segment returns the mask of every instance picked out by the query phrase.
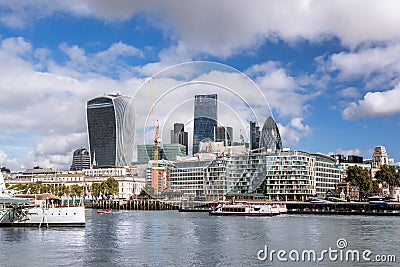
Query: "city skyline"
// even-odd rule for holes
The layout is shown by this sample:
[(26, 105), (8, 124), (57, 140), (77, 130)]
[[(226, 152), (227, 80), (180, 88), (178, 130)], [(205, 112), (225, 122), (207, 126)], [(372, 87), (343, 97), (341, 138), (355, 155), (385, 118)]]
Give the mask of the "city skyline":
[[(356, 155), (371, 159), (376, 146), (384, 145), (390, 158), (400, 162), (400, 141), (397, 134), (400, 126), (400, 109), (397, 103), (400, 98), (400, 52), (399, 16), (395, 13), (400, 4), (395, 1), (376, 2), (372, 1), (298, 2), (270, 2), (252, 3), (238, 2), (227, 7), (224, 2), (211, 2), (165, 3), (159, 0), (148, 3), (114, 3), (92, 2), (79, 4), (38, 1), (24, 1), (17, 3), (5, 2), (0, 4), (2, 15), (0, 22), (0, 89), (2, 93), (0, 104), (2, 131), (0, 135), (0, 160), (2, 165), (16, 171), (35, 166), (68, 169), (71, 164), (73, 151), (80, 147), (88, 147), (85, 118), (85, 102), (101, 95), (119, 92), (123, 95), (134, 96), (147, 79), (162, 70), (176, 64), (194, 61), (212, 61), (227, 65), (245, 74), (259, 87), (271, 110), (285, 147), (318, 153)], [(185, 123), (185, 129), (190, 130), (191, 122), (177, 114), (193, 114), (193, 102), (185, 102), (189, 97), (183, 93), (177, 93), (172, 100), (168, 98), (163, 107), (175, 107), (174, 102), (182, 103), (179, 110), (171, 120)], [(247, 113), (236, 106), (236, 102), (224, 97), (218, 92), (218, 100), (228, 99), (224, 103), (218, 103), (218, 107), (234, 107), (238, 116), (248, 119)], [(232, 113), (221, 112), (218, 119), (235, 129), (236, 140), (242, 127), (239, 123), (229, 124)], [(141, 123), (148, 114), (148, 110), (138, 107), (136, 117)], [(226, 75), (218, 79), (236, 83), (235, 77)], [(214, 93), (213, 87), (190, 95)], [(141, 104), (151, 101), (147, 88)], [(172, 124), (168, 121), (163, 128), (169, 136)], [(138, 134), (141, 144), (147, 143), (142, 133)], [(198, 10), (208, 10), (207, 16), (203, 16)], [(167, 112), (156, 110), (159, 117)], [(153, 89), (157, 90), (159, 84), (153, 83)], [(246, 99), (253, 100), (250, 94)]]

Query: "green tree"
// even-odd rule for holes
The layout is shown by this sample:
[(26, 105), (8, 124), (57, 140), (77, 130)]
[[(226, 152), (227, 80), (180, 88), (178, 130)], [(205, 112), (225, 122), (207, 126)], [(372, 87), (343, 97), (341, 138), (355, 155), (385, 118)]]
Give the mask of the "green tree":
[(100, 196), (100, 191), (101, 191), (100, 187), (100, 183), (93, 183), (90, 187), (91, 195), (97, 198)]
[(364, 198), (374, 193), (374, 189), (375, 189), (372, 177), (369, 171), (369, 170), (363, 168), (359, 166), (350, 166), (347, 170), (347, 176), (346, 181), (351, 183), (352, 185), (360, 187), (359, 188), (361, 197)]
[(83, 188), (81, 186), (74, 184), (75, 185), (71, 185), (70, 187), (71, 193), (70, 191), (71, 197), (80, 197), (82, 196)]
[(400, 184), (400, 178), (399, 174), (394, 166), (386, 165), (382, 165), (378, 171), (376, 172), (375, 177), (377, 181), (386, 187), (395, 186), (399, 186)]

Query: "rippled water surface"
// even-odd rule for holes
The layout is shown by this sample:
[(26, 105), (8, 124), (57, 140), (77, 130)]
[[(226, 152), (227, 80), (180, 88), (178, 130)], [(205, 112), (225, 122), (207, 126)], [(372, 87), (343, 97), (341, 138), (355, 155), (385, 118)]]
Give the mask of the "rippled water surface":
[[(210, 216), (206, 213), (180, 213), (176, 211), (116, 211), (112, 214), (98, 215), (95, 210), (86, 210), (87, 222), (86, 227), (76, 228), (0, 228), (0, 266), (400, 266), (400, 217), (349, 216), (285, 215), (273, 217), (226, 217)], [(342, 250), (349, 249), (362, 251), (370, 250), (375, 254), (396, 255), (398, 263), (388, 263), (329, 261), (327, 256), (323, 262), (279, 261), (275, 255), (272, 262), (268, 259), (261, 261), (257, 258), (258, 252), (263, 249), (292, 251), (314, 250), (318, 252), (330, 248), (338, 250), (337, 241), (340, 237), (346, 240), (348, 246)]]

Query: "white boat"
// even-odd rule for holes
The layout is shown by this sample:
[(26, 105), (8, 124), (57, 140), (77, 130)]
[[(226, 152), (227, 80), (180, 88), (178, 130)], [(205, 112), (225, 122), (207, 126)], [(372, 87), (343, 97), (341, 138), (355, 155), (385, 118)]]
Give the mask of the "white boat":
[(47, 195), (35, 196), (35, 203), (32, 203), (33, 198), (23, 198), (15, 197), (7, 193), (5, 187), (3, 177), (0, 172), (0, 226), (50, 226), (84, 226), (86, 221), (85, 213), (85, 209), (82, 202), (81, 206), (63, 206), (60, 199)]
[(216, 207), (210, 210), (209, 215), (217, 215), (238, 216), (272, 216), (280, 214), (279, 210), (279, 206), (275, 205), (275, 209), (272, 204), (244, 204), (220, 204)]

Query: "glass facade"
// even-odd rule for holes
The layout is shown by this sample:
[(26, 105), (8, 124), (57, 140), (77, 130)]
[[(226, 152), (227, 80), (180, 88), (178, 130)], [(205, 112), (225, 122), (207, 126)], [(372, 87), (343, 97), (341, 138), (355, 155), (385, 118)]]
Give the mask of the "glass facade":
[(262, 129), (260, 140), (260, 148), (265, 148), (268, 150), (281, 150), (282, 148), (282, 143), (278, 127), (272, 117), (268, 117)]
[(195, 95), (194, 112), (194, 119), (193, 142), (193, 154), (197, 153), (199, 149), (199, 145), (201, 141), (206, 140), (214, 140), (214, 128), (217, 127), (217, 94), (212, 94), (210, 95)]
[(87, 101), (87, 125), (89, 141), (89, 147), (91, 159), (91, 164), (99, 166), (130, 166), (132, 162), (133, 156), (135, 125), (134, 117), (135, 115), (133, 103), (130, 97), (118, 95), (108, 95)]
[(184, 131), (184, 124), (180, 123), (176, 123), (174, 124), (174, 128), (175, 129), (171, 130), (171, 144), (180, 144), (185, 146), (185, 153), (187, 156), (188, 152), (188, 133)]

